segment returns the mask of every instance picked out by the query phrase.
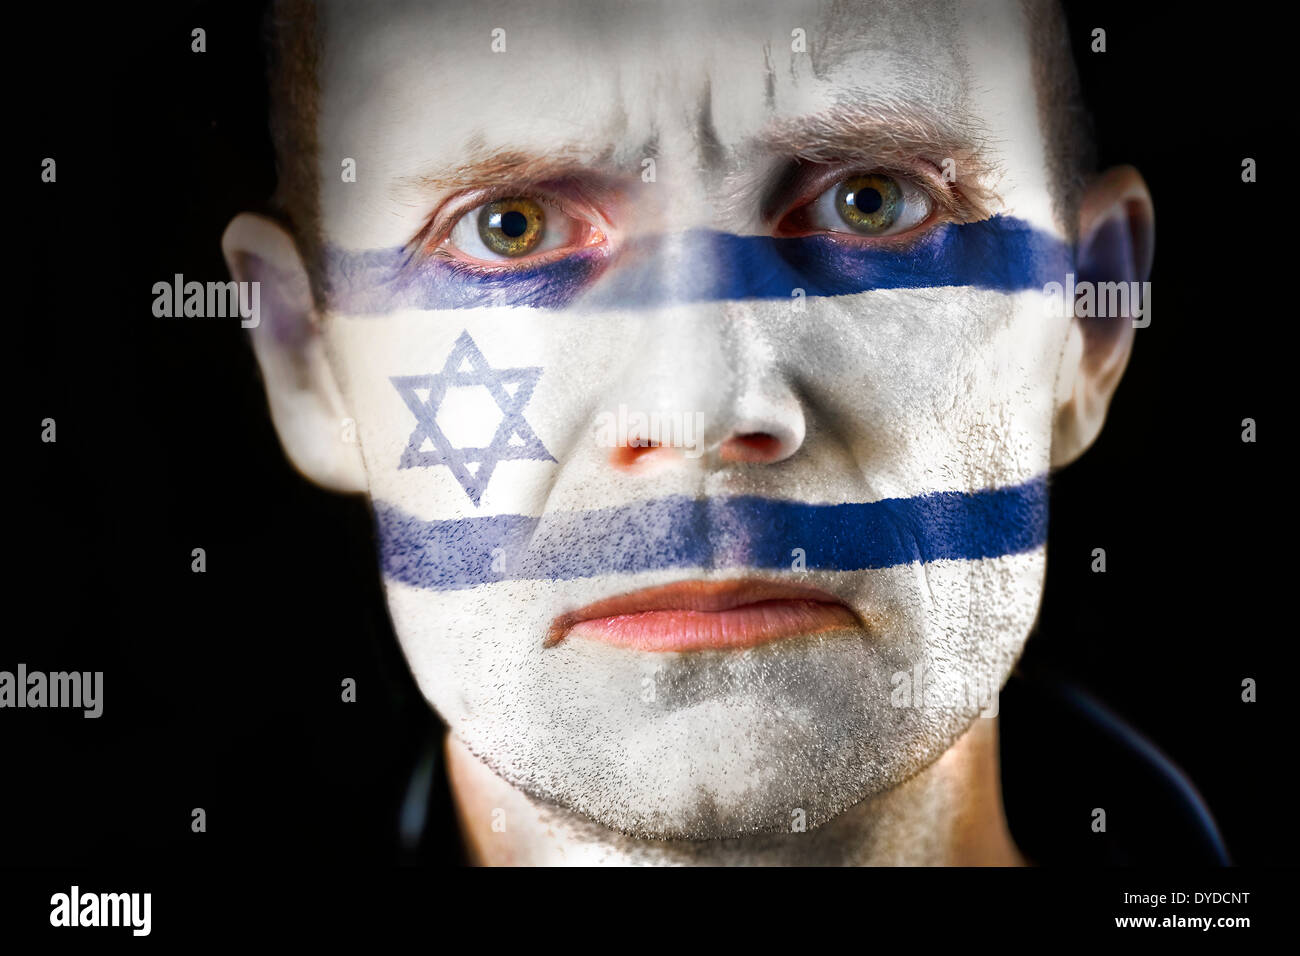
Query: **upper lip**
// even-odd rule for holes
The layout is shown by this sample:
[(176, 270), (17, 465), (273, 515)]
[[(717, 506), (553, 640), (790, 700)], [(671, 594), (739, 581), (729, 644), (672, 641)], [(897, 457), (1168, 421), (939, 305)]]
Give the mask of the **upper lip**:
[(840, 598), (819, 588), (757, 579), (741, 579), (722, 581), (686, 581), (644, 589), (597, 601), (557, 617), (549, 629), (544, 646), (549, 647), (559, 643), (574, 626), (585, 621), (654, 610), (688, 610), (708, 612), (718, 612), (765, 601), (791, 600), (848, 606)]

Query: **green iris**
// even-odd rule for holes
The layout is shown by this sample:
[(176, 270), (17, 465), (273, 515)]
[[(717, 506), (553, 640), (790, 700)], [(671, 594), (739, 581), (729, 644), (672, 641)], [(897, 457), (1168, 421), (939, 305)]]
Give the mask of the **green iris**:
[(903, 206), (903, 194), (897, 182), (891, 177), (880, 174), (868, 174), (853, 177), (843, 182), (836, 195), (836, 208), (843, 221), (855, 231), (865, 234), (877, 234), (885, 231), (897, 221)]
[(545, 217), (543, 208), (536, 202), (528, 198), (518, 197), (504, 199), (485, 204), (478, 215), (478, 227), (480, 238), (488, 249), (503, 256), (518, 257), (528, 254), (540, 243), (544, 233)]

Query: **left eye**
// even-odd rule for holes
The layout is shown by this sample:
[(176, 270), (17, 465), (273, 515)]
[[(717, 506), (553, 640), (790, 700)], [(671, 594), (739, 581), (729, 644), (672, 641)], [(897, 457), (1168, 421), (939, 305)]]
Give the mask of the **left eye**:
[(824, 192), (806, 207), (805, 224), (811, 229), (871, 236), (883, 236), (901, 233), (925, 221), (933, 210), (933, 201), (925, 191), (911, 182), (881, 173), (858, 174), (839, 182)]
[(591, 244), (604, 239), (590, 224), (570, 216), (548, 203), (524, 196), (505, 198), (486, 203), (462, 215), (452, 229), (448, 238), (449, 244), (468, 256), (485, 261), (504, 261), (522, 259), (557, 249)]

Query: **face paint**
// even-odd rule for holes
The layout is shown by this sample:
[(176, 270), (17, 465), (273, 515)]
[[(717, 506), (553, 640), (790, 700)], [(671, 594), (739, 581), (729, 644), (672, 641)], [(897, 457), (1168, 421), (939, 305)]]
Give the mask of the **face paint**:
[[(399, 463), (400, 468), (427, 467), (444, 465), (451, 470), (476, 506), (498, 463), (510, 460), (554, 461), (522, 415), (540, 374), (541, 368), (491, 369), (469, 335), (464, 333), (457, 341), (440, 374), (393, 377), (392, 382), (418, 422)], [(443, 403), (447, 401), (449, 389), (480, 389), (488, 394), (501, 415), (488, 446), (483, 448), (458, 448), (438, 423)]]
[[(507, 21), (528, 38), (528, 84), (477, 89), (469, 80), (519, 62), (467, 52), (502, 13), (486, 4), (383, 24), (326, 23), (332, 72), (323, 79), (322, 155), (356, 155), (372, 179), (324, 191), (323, 208), (331, 285), (326, 333), (348, 408), (359, 423), (393, 624), (421, 689), (469, 749), (516, 788), (640, 836), (710, 838), (788, 828), (796, 808), (811, 827), (922, 770), (968, 729), (986, 703), (967, 689), (1002, 686), (1033, 622), (1041, 592), (1047, 470), (1065, 321), (1046, 307), (1042, 285), (1065, 274), (1071, 255), (1048, 211), (1035, 106), (1019, 100), (1032, 86), (1016, 4), (991, 9), (968, 25), (946, 4), (864, 5), (845, 23), (840, 5), (749, 7), (740, 24), (709, 10), (591, 37), (582, 15), (510, 11)], [(1000, 215), (936, 227), (908, 242), (857, 244), (815, 235), (778, 239), (727, 219), (718, 162), (737, 157), (771, 117), (814, 114), (845, 98), (972, 110), (1013, 175), (1002, 185)], [(401, 254), (429, 208), (390, 199), (399, 156), (426, 155), (455, 168), (464, 143), (546, 152), (560, 133), (596, 143), (614, 135), (620, 156), (655, 133), (659, 176), (631, 201), (655, 203), (645, 233), (539, 266), (486, 271)], [(645, 650), (651, 641), (549, 640), (558, 621), (620, 597), (732, 588), (790, 595), (811, 588), (842, 603), (856, 622), (725, 650)], [(598, 425), (623, 408), (704, 422), (703, 453), (619, 458)], [(760, 433), (778, 450), (760, 463), (726, 459), (726, 442)], [(803, 21), (818, 55), (815, 64), (773, 42)], [(417, 64), (372, 102), (374, 62)], [(900, 696), (898, 683), (921, 673), (925, 688)], [(691, 120), (707, 90), (712, 124)]]
[(502, 580), (566, 580), (668, 569), (784, 569), (792, 566), (791, 541), (808, 542), (800, 557), (805, 568), (813, 570), (853, 571), (943, 560), (969, 560), (1030, 552), (1046, 542), (1046, 482), (1041, 477), (1019, 486), (968, 493), (948, 492), (855, 504), (819, 505), (749, 496), (697, 499), (677, 496), (614, 508), (539, 516), (504, 515), (443, 521), (420, 521), (381, 501), (374, 504), (380, 530), (383, 570), (388, 579), (431, 590), (467, 588)]
[[(998, 216), (985, 221), (944, 225), (904, 248), (861, 248), (825, 234), (796, 238), (734, 235), (705, 231), (664, 239), (641, 238), (620, 254), (635, 264), (623, 269), (611, 262), (612, 279), (580, 304), (590, 308), (653, 307), (671, 303), (760, 299), (789, 299), (796, 288), (811, 296), (837, 296), (881, 289), (969, 286), (1008, 292), (1040, 288), (1067, 270), (1071, 252), (1059, 238), (1012, 217)], [(439, 309), (470, 308), (499, 304), (540, 308), (565, 308), (581, 298), (585, 287), (599, 274), (607, 258), (603, 250), (591, 250), (545, 265), (482, 273), (445, 260), (419, 260), (403, 249), (358, 252), (330, 249), (327, 256), (332, 309), (345, 314), (386, 314), (401, 308)], [(674, 276), (670, 285), (661, 281), (665, 273)]]

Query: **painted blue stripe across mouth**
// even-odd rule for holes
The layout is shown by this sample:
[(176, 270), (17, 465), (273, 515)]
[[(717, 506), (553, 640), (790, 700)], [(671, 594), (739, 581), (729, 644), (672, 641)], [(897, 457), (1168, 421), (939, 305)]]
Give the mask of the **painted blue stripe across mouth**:
[(790, 569), (800, 548), (806, 570), (855, 571), (949, 559), (970, 560), (1029, 552), (1045, 544), (1047, 524), (1047, 479), (1043, 475), (1019, 485), (971, 492), (943, 492), (864, 503), (815, 504), (750, 496), (696, 499), (678, 495), (604, 509), (549, 513), (539, 517), (499, 515), (423, 521), (386, 502), (375, 501), (383, 571), (387, 578), (427, 590), (457, 590), (505, 580), (567, 580), (677, 568), (721, 568)]

